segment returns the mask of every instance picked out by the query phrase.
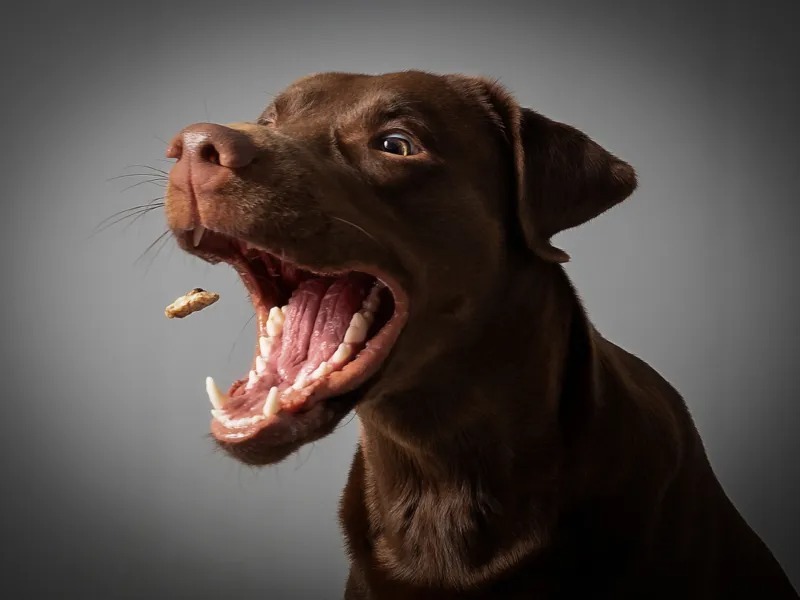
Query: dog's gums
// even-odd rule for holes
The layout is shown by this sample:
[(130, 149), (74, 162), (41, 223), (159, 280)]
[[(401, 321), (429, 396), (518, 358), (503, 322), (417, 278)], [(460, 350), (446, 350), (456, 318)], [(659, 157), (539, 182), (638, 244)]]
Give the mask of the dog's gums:
[(193, 248), (230, 265), (238, 272), (248, 292), (256, 314), (257, 331), (255, 355), (247, 376), (233, 383), (226, 394), (219, 389), (211, 376), (206, 379), (206, 390), (212, 405), (212, 433), (222, 443), (239, 443), (260, 435), (269, 435), (274, 442), (291, 433), (294, 421), (300, 420), (316, 406), (358, 387), (378, 370), (400, 332), (407, 316), (405, 294), (395, 285), (387, 284), (385, 275), (360, 271), (320, 272), (302, 267), (251, 243), (223, 235), (200, 226), (187, 233)]

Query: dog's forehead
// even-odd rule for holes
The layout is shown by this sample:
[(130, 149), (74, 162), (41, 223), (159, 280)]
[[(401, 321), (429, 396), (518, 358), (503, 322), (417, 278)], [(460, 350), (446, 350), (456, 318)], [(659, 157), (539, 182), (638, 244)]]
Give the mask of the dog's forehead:
[(434, 111), (453, 102), (454, 93), (444, 77), (416, 70), (378, 75), (330, 72), (311, 75), (296, 81), (279, 94), (265, 112), (272, 111), (285, 114), (296, 114), (313, 109), (324, 109), (329, 114), (357, 113), (367, 110), (383, 109), (388, 112), (405, 109), (422, 113)]

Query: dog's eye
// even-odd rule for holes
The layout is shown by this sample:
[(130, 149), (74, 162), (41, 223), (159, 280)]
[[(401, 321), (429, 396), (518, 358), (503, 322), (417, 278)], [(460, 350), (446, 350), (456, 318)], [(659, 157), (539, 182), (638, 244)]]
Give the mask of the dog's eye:
[(413, 142), (406, 136), (398, 133), (394, 133), (380, 138), (380, 143), (379, 148), (381, 151), (402, 156), (407, 156), (416, 154), (418, 150)]

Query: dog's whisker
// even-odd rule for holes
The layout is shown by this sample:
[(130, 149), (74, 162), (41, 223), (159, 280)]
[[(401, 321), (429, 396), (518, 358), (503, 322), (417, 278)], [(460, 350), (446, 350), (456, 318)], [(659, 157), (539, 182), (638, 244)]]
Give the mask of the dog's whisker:
[(150, 200), (147, 203), (123, 209), (114, 213), (96, 225), (99, 227), (114, 218), (127, 213), (135, 212), (142, 209), (155, 208), (164, 206), (164, 203), (159, 201), (164, 199), (163, 195)]
[(134, 165), (129, 165), (124, 168), (140, 168), (149, 169), (157, 173), (162, 174), (167, 177), (169, 174), (168, 172), (157, 168), (150, 165), (142, 164), (132, 164)]
[[(301, 463), (296, 466), (294, 470), (295, 472), (304, 466), (310, 457), (317, 443), (313, 442), (308, 446), (310, 446), (309, 451), (305, 458)], [(296, 454), (299, 458), (302, 447), (297, 450)]]
[(360, 226), (355, 224), (348, 220), (340, 217), (335, 216), (331, 216), (332, 219), (339, 221), (348, 225), (354, 228), (359, 231), (365, 235), (370, 239), (382, 246), (384, 245), (371, 234)]
[(131, 185), (127, 186), (120, 191), (124, 192), (141, 185), (147, 184), (151, 184), (155, 185), (159, 187), (167, 187), (163, 185), (166, 181), (165, 178), (152, 178), (147, 180), (141, 181)]
[(134, 265), (140, 262), (144, 258), (147, 253), (153, 249), (159, 242), (163, 242), (172, 233), (170, 229), (167, 229), (154, 240), (142, 253), (134, 262)]
[(126, 227), (126, 228), (146, 214), (164, 207), (164, 203), (157, 203), (144, 205), (123, 210), (116, 213), (105, 219), (95, 227), (91, 235), (95, 235), (127, 219), (133, 219)]
[(144, 177), (153, 178), (160, 181), (166, 181), (168, 178), (168, 174), (165, 173), (163, 176), (159, 173), (126, 173), (109, 178), (104, 181), (111, 182), (120, 179), (132, 177)]
[(341, 422), (334, 428), (334, 432), (344, 428), (350, 424), (356, 416), (356, 413), (354, 412), (353, 411), (350, 417), (347, 421)]
[[(156, 259), (172, 237), (170, 236), (165, 236), (162, 240), (156, 249), (151, 259), (146, 268), (146, 273), (151, 268)], [(171, 246), (172, 250), (177, 246)]]
[(133, 214), (125, 216), (123, 219), (133, 217), (125, 226), (125, 230), (135, 223), (144, 216), (155, 210), (165, 207), (163, 203), (159, 203), (148, 207), (138, 212), (135, 216)]
[(230, 361), (232, 357), (233, 353), (241, 335), (256, 316), (256, 313), (254, 312), (245, 323), (241, 328), (236, 337), (235, 337), (228, 355), (228, 361)]

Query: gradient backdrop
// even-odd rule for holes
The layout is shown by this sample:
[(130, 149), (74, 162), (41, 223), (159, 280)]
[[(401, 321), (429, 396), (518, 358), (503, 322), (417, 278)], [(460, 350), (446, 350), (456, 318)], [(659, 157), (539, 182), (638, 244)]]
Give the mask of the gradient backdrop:
[[(223, 386), (243, 374), (252, 354), (251, 308), (232, 269), (204, 265), (168, 245), (136, 259), (165, 228), (161, 212), (91, 235), (95, 226), (113, 213), (161, 195), (162, 189), (140, 177), (108, 178), (142, 172), (135, 163), (165, 168), (164, 142), (182, 126), (199, 120), (228, 121), (254, 118), (274, 94), (300, 75), (328, 69), (373, 72), (411, 68), (498, 76), (523, 103), (582, 129), (638, 168), (641, 186), (632, 199), (596, 221), (557, 240), (574, 258), (568, 267), (600, 332), (652, 364), (683, 393), (692, 411), (715, 469), (738, 508), (774, 551), (796, 585), (800, 585), (800, 499), (798, 379), (798, 193), (798, 82), (797, 3), (665, 2), (484, 2), (214, 3), (196, 0), (190, 3), (28, 2), (4, 10), (2, 21), (2, 196), (4, 428), (2, 438), (2, 580), (10, 598), (339, 598), (347, 570), (335, 511), (357, 435), (355, 421), (276, 468), (251, 470), (216, 452), (207, 435), (209, 414), (203, 378), (211, 373)], [(165, 304), (195, 285), (221, 291), (218, 305), (185, 321), (167, 321), (162, 313)]]

